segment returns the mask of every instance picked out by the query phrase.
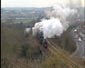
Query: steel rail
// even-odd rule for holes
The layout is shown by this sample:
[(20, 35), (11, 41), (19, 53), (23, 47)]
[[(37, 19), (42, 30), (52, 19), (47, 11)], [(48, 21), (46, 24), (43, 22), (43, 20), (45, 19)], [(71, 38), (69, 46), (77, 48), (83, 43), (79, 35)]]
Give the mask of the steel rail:
[(62, 60), (63, 61), (67, 63), (70, 67), (71, 68), (83, 68), (75, 62), (69, 55), (65, 54), (65, 52), (63, 52), (63, 51), (60, 47), (56, 46), (58, 47), (53, 47), (57, 44), (55, 44), (51, 41), (47, 40), (47, 41), (49, 45), (48, 48), (50, 52), (51, 50), (51, 52), (55, 54), (53, 55), (59, 56)]

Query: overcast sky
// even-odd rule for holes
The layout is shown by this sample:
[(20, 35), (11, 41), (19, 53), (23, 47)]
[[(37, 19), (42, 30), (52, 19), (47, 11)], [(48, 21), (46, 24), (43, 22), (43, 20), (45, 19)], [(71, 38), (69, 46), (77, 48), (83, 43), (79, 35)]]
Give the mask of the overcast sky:
[(70, 2), (68, 1), (74, 1), (72, 2), (79, 4), (77, 3), (82, 3), (80, 4), (84, 5), (84, 2), (85, 0), (1, 0), (1, 7), (46, 7), (53, 6), (53, 5), (58, 3), (62, 4), (66, 4)]
[(68, 0), (1, 0), (1, 7), (45, 7), (52, 6), (54, 4), (59, 3), (66, 4)]

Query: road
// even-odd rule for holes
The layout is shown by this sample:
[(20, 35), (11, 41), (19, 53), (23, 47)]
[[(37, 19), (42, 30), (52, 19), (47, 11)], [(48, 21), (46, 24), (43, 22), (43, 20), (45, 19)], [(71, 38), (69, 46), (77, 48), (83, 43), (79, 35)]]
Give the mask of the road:
[[(76, 29), (77, 30), (72, 30), (72, 35), (76, 43), (77, 48), (76, 51), (71, 55), (79, 58), (84, 58), (85, 60), (85, 35), (83, 33), (83, 38), (82, 38), (77, 35), (79, 34), (74, 32), (78, 30)], [(80, 32), (81, 34), (81, 31)]]
[(85, 42), (84, 41), (78, 42), (80, 41), (76, 41), (77, 47), (76, 51), (74, 52), (73, 56), (75, 56), (79, 58), (85, 58)]

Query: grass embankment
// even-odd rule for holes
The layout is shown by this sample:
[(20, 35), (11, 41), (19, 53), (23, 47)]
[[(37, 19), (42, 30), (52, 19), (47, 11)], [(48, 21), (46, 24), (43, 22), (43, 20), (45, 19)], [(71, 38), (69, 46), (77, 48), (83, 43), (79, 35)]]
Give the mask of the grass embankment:
[[(36, 38), (32, 37), (31, 35), (27, 37), (25, 37), (24, 33), (23, 35), (24, 28), (22, 27), (21, 26), (16, 28), (16, 27), (12, 25), (12, 27), (4, 24), (2, 24), (1, 27), (1, 67), (4, 68), (69, 68), (67, 64), (62, 61), (61, 58), (60, 58), (57, 56), (55, 56), (49, 52), (49, 51), (42, 48), (37, 41)], [(40, 49), (42, 51), (42, 55), (40, 51)], [(56, 55), (58, 55), (57, 53)]]

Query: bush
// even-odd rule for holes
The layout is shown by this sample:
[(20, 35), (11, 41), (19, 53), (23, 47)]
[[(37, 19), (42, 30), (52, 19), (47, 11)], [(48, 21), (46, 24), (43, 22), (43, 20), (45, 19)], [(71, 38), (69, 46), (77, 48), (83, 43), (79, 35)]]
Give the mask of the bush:
[(8, 67), (12, 68), (12, 66), (9, 59), (5, 58), (1, 58), (1, 68), (10, 68)]
[(33, 48), (35, 47), (31, 47), (29, 44), (25, 44), (21, 46), (20, 55), (21, 57), (30, 59), (37, 58), (41, 55), (41, 51), (39, 47)]
[(69, 31), (67, 31), (63, 34), (61, 44), (62, 48), (70, 53), (73, 53), (76, 49), (76, 43), (71, 35)]
[(20, 52), (20, 56), (23, 57), (27, 57), (27, 52), (29, 47), (27, 46), (29, 45), (23, 44), (25, 45), (21, 45)]

